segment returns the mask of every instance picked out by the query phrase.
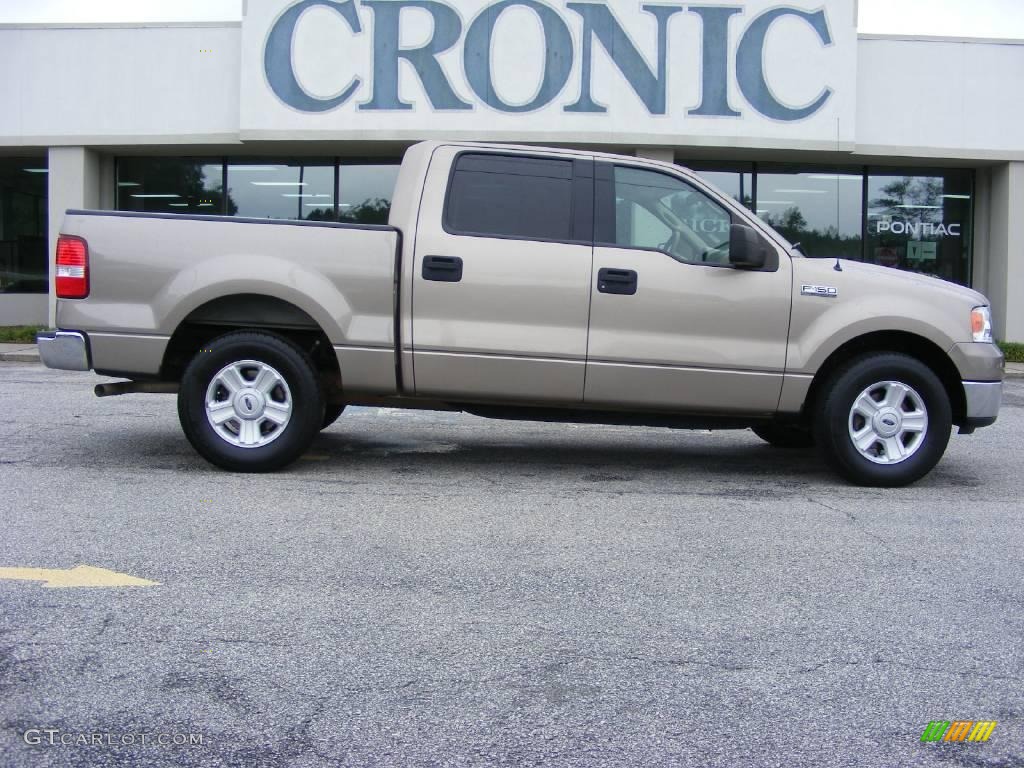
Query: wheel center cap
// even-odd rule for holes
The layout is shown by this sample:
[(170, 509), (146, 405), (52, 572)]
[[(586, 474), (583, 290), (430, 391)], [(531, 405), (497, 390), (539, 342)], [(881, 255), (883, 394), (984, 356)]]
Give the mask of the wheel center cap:
[(246, 388), (239, 391), (235, 397), (234, 402), (234, 408), (236, 413), (240, 418), (250, 420), (258, 418), (263, 414), (265, 407), (265, 402), (264, 395), (257, 390), (250, 388)]
[(873, 419), (873, 427), (875, 432), (883, 437), (891, 437), (899, 432), (902, 424), (902, 417), (898, 410), (891, 408), (885, 408), (876, 413)]

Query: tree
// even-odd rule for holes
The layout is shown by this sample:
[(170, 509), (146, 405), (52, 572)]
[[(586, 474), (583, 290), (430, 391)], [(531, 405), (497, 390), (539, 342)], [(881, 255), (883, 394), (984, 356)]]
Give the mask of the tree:
[(370, 224), (387, 224), (390, 210), (390, 202), (384, 198), (375, 198), (365, 200), (359, 204), (340, 210), (339, 220), (343, 222)]

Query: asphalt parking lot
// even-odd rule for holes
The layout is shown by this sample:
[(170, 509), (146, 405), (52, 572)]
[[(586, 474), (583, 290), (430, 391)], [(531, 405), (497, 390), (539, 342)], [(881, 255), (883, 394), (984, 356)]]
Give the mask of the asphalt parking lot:
[[(178, 428), (174, 398), (158, 394), (95, 399), (96, 376), (1, 362), (0, 476), (4, 489), (0, 566), (67, 569), (84, 564), (158, 582), (155, 586), (46, 588), (40, 581), (0, 580), (0, 766), (353, 766), (497, 765), (520, 766), (1024, 766), (1024, 502), (1024, 380), (1010, 381), (997, 425), (953, 440), (942, 464), (915, 487), (897, 490), (857, 489), (836, 480), (813, 453), (779, 453), (748, 432), (701, 432), (495, 422), (462, 415), (357, 409), (345, 414), (289, 473), (249, 477), (213, 470), (193, 453)], [(996, 720), (998, 724), (987, 743), (921, 743), (920, 734), (932, 720)]]

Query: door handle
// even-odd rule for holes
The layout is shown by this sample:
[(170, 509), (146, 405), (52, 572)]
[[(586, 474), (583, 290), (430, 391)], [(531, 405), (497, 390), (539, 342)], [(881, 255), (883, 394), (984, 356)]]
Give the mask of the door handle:
[(610, 268), (601, 268), (598, 273), (597, 288), (599, 292), (611, 294), (628, 295), (633, 295), (637, 292), (638, 280), (637, 272), (633, 270)]
[(423, 261), (422, 272), (423, 279), (427, 280), (445, 282), (461, 282), (463, 271), (463, 261), (460, 257), (437, 256), (426, 256)]

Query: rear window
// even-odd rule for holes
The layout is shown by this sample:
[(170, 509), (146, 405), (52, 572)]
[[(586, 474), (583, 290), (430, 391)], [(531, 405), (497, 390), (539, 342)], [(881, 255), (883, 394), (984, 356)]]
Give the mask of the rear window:
[(449, 188), (445, 220), (446, 228), (450, 233), (545, 240), (571, 240), (573, 169), (571, 160), (485, 154), (462, 154), (457, 159)]

